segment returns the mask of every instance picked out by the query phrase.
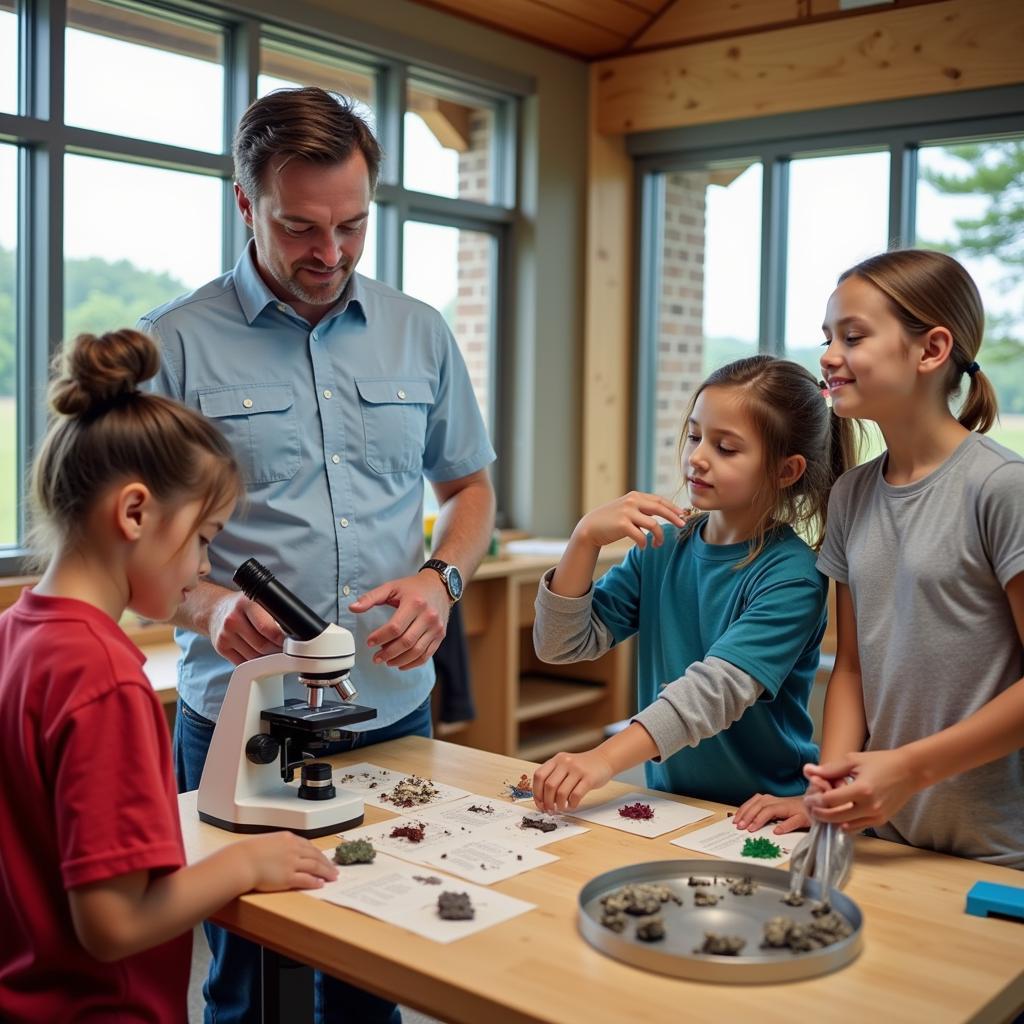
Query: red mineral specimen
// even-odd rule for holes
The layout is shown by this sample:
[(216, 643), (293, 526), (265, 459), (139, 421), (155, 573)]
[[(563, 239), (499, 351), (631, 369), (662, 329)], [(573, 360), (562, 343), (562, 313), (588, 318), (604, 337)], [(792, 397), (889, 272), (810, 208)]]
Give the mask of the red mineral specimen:
[(645, 803), (637, 802), (632, 804), (627, 804), (619, 809), (619, 815), (625, 818), (636, 820), (651, 820), (654, 816), (654, 812), (651, 806)]
[(425, 832), (425, 825), (421, 824), (412, 825), (393, 828), (390, 834), (390, 838), (405, 838), (413, 843), (417, 843), (423, 840)]

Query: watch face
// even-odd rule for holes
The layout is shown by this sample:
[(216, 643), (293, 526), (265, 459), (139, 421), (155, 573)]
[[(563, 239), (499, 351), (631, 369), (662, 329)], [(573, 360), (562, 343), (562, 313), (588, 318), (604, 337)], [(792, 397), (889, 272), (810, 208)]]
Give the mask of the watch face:
[(453, 566), (449, 566), (446, 575), (446, 580), (450, 595), (454, 601), (459, 600), (462, 595), (463, 589), (463, 581), (459, 570)]

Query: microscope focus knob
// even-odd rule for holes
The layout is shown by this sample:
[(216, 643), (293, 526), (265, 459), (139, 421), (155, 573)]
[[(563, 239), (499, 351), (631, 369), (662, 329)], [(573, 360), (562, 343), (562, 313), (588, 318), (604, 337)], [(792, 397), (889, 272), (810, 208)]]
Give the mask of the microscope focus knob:
[(269, 764), (277, 759), (280, 749), (280, 742), (274, 737), (264, 732), (250, 737), (245, 746), (245, 754), (249, 761), (256, 764)]

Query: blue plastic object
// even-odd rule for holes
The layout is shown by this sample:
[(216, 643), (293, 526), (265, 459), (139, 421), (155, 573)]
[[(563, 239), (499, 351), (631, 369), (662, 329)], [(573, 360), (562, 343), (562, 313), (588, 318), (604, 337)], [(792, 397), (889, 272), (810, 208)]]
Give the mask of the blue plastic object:
[(983, 917), (994, 915), (1024, 922), (1024, 888), (982, 881), (974, 884), (967, 894), (966, 913)]

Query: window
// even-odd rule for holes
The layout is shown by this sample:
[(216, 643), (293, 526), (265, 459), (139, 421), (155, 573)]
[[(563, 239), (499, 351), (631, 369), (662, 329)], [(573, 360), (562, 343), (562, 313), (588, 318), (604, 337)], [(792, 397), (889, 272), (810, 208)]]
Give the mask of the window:
[(659, 175), (656, 201), (660, 208), (660, 239), (656, 243), (655, 316), (650, 323), (658, 338), (654, 362), (653, 443), (649, 458), (654, 491), (667, 496), (677, 493), (681, 482), (677, 447), (683, 418), (693, 391), (711, 370), (731, 360), (757, 352), (762, 168), (759, 162), (746, 161)]
[(221, 182), (217, 178), (70, 154), (65, 161), (65, 226), (64, 249), (65, 297), (65, 337), (73, 337), (84, 331), (96, 333), (134, 324), (141, 315), (221, 274)]
[[(174, 0), (72, 0), (54, 5), (0, 0), (0, 112), (4, 120), (0, 152), (0, 574), (22, 572), (21, 477), (46, 427), (46, 372), (59, 338), (135, 324), (140, 315), (216, 277), (232, 267), (250, 238), (234, 205), (229, 132), (253, 99), (274, 89), (315, 84), (350, 99), (380, 137), (385, 157), (358, 272), (419, 295), (444, 311), (466, 357), (487, 422), (497, 424), (496, 356), (505, 327), (497, 315), (508, 235), (517, 215), (514, 204), (497, 201), (514, 193), (515, 96), (529, 91), (525, 77), (496, 69), (493, 83), (481, 78), (478, 61), (451, 55), (470, 78), (417, 69), (406, 56), (357, 47), (340, 19), (337, 37), (276, 16), (273, 26), (241, 8)], [(65, 43), (64, 67), (51, 67), (49, 46), (54, 34)], [(426, 134), (405, 146), (407, 103), (420, 110), (409, 119)], [(64, 117), (58, 120), (47, 103), (48, 85), (63, 92)], [(19, 95), (19, 78), (37, 83), (49, 74), (49, 83)]]
[(437, 308), (444, 316), (466, 362), (470, 377), (485, 423), (490, 423), (491, 397), (491, 358), (494, 323), (493, 303), (494, 299), (495, 239), (486, 233), (412, 221), (405, 223), (403, 253), (403, 291)]
[(1021, 245), (1021, 230), (1024, 225), (1024, 138), (1006, 138), (922, 147), (917, 154), (916, 227), (917, 245), (945, 248), (965, 264), (981, 291), (987, 314), (986, 335), (978, 359), (996, 389), (1001, 418), (988, 435), (1020, 454), (1024, 454), (1024, 251)]
[(221, 152), (224, 147), (224, 105), (223, 34), (190, 19), (153, 16), (140, 8), (102, 3), (97, 0), (69, 0), (66, 39), (65, 119), (67, 124), (209, 152)]
[(17, 8), (13, 0), (0, 0), (0, 112), (16, 113), (18, 108), (18, 15)]
[(17, 502), (19, 493), (17, 399), (17, 346), (16, 273), (17, 149), (9, 145), (0, 145), (0, 546), (11, 546), (17, 542), (18, 528)]
[(445, 196), (489, 202), (495, 197), (494, 157), (495, 131), (495, 112), (493, 107), (474, 102), (434, 86), (413, 81), (408, 84), (404, 134), (405, 155), (404, 186), (411, 190)]
[(789, 187), (784, 349), (787, 355), (819, 374), (821, 329), (826, 303), (841, 273), (857, 262), (887, 248), (888, 228), (889, 153), (877, 152), (798, 159), (789, 164)]
[(260, 57), (260, 70), (257, 87), (258, 97), (277, 89), (304, 86), (316, 86), (343, 96), (352, 101), (357, 111), (372, 127), (376, 128), (376, 74), (373, 69), (339, 57), (312, 52), (307, 43), (297, 43), (271, 37), (261, 40)]
[[(872, 254), (903, 245), (942, 248), (958, 257), (977, 282), (989, 319), (980, 359), (997, 392), (1002, 417), (989, 436), (1024, 454), (1024, 145), (1019, 118), (1024, 89), (982, 91), (957, 108), (958, 120), (952, 120), (949, 97), (940, 96), (642, 134), (627, 139), (641, 179), (637, 386), (634, 485), (670, 496), (679, 480), (676, 454), (681, 415), (695, 386), (715, 367), (755, 351), (782, 353), (819, 374), (822, 315), (841, 272)], [(866, 456), (876, 455), (884, 443), (877, 429), (868, 429)]]

